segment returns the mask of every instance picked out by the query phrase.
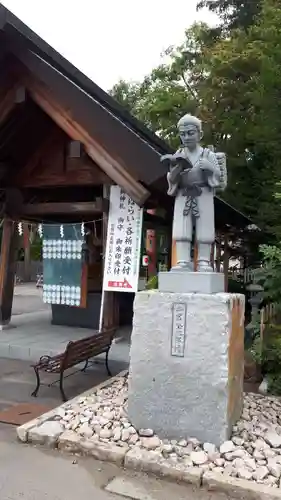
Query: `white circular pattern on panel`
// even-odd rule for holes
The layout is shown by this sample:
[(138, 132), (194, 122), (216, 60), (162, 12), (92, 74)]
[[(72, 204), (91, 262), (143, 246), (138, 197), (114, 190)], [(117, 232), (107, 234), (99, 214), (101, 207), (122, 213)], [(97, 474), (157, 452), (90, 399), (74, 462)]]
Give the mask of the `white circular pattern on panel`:
[(81, 260), (81, 256), (83, 243), (83, 240), (43, 240), (43, 259), (66, 259)]

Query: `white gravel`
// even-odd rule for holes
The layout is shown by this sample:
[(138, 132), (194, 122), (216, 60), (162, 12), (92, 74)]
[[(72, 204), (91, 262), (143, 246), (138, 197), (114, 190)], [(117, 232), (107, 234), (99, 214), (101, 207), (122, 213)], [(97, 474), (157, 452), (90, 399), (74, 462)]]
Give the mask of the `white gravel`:
[(195, 466), (205, 471), (212, 470), (222, 474), (249, 480), (268, 485), (277, 488), (281, 487), (281, 403), (278, 399), (254, 394), (246, 394), (244, 398), (244, 406), (242, 418), (234, 428), (232, 439), (222, 444), (219, 450), (211, 443), (201, 443), (195, 438), (184, 436), (181, 441), (171, 440), (162, 440), (154, 434), (153, 429), (144, 429), (136, 430), (128, 419), (127, 412), (127, 377), (116, 379), (111, 385), (99, 390), (86, 398), (82, 398), (74, 405), (70, 403), (59, 409), (54, 419), (61, 429), (75, 431), (82, 440), (99, 441), (129, 450), (133, 448), (143, 449), (165, 461), (167, 465), (180, 463), (187, 467)]

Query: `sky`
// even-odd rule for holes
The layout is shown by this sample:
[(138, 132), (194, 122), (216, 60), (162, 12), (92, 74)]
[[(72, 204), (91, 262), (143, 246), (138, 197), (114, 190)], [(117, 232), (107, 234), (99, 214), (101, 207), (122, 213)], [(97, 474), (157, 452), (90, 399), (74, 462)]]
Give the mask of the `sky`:
[(217, 19), (207, 11), (196, 13), (197, 0), (142, 0), (137, 2), (128, 0), (2, 0), (2, 4), (10, 10), (34, 31), (58, 51), (79, 69), (105, 90), (109, 90), (120, 78), (134, 81), (142, 79), (153, 68), (159, 64), (162, 51), (169, 46), (180, 44), (184, 38), (184, 31), (195, 21), (204, 21), (214, 25)]

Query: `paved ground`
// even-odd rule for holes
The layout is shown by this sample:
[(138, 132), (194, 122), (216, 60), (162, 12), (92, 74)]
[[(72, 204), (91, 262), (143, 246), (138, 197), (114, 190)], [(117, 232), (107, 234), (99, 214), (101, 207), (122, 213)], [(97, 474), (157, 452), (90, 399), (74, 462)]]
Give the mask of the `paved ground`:
[[(0, 500), (81, 500), (87, 499), (104, 500), (127, 498), (142, 500), (206, 500), (227, 500), (226, 496), (195, 490), (184, 485), (179, 485), (137, 474), (121, 470), (112, 465), (76, 456), (63, 455), (56, 451), (51, 452), (40, 447), (33, 447), (16, 442), (15, 426), (0, 423)], [(30, 396), (34, 383), (34, 377), (28, 361), (24, 361), (0, 358), (0, 410), (22, 402), (36, 402), (47, 406), (54, 407), (60, 404), (59, 394), (57, 388), (43, 388), (36, 400)], [(91, 368), (88, 373), (75, 375), (68, 380), (66, 388), (69, 397), (73, 396), (100, 382), (106, 378), (102, 365), (98, 365)], [(39, 305), (38, 296), (29, 296), (22, 292), (16, 295), (14, 305), (14, 314), (23, 316), (29, 314), (35, 306), (38, 312)], [(114, 373), (123, 368), (122, 361), (114, 359), (112, 368)], [(116, 490), (121, 496), (115, 494)], [(0, 336), (6, 332), (0, 332)]]
[(14, 296), (13, 303), (13, 315), (17, 315), (27, 313), (31, 313), (35, 311), (40, 311), (49, 310), (50, 306), (43, 303), (42, 298), (42, 289), (38, 288), (33, 284), (22, 284), (15, 286)]
[[(227, 500), (227, 497), (194, 490), (184, 485), (177, 485), (161, 480), (149, 478), (147, 476), (124, 471), (112, 465), (76, 456), (64, 455), (57, 451), (50, 452), (41, 447), (34, 447), (18, 443), (14, 426), (0, 423), (0, 500), (73, 500), (93, 498), (97, 500), (106, 500), (123, 498), (105, 490), (114, 478), (118, 478), (118, 483), (112, 483), (113, 490), (118, 487), (118, 491), (128, 498), (142, 500), (197, 500)], [(30, 402), (55, 407), (61, 403), (57, 389), (45, 388), (36, 400), (29, 395), (35, 382), (28, 362), (16, 360), (0, 359), (0, 410), (20, 402)], [(70, 378), (68, 390), (77, 393), (79, 383), (85, 388), (96, 384), (105, 378), (101, 365), (89, 371), (87, 383), (78, 382), (80, 375)]]
[[(49, 306), (44, 304), (42, 300), (42, 289), (36, 289), (34, 284), (20, 285), (15, 288), (12, 319), (7, 328), (0, 335), (0, 357), (23, 360), (27, 360), (30, 362), (36, 362), (42, 355), (54, 355), (63, 352), (68, 342), (92, 335), (92, 330), (88, 329), (73, 327), (51, 325), (51, 310)], [(122, 328), (117, 333), (118, 340), (121, 338), (125, 341), (113, 346), (110, 353), (110, 359), (128, 364), (129, 356), (129, 341), (130, 329)]]
[[(1, 500), (74, 500), (83, 499), (105, 500), (127, 498), (142, 500), (198, 500), (227, 500), (219, 495), (196, 491), (184, 486), (149, 478), (143, 475), (129, 474), (110, 465), (89, 460), (64, 456), (54, 453), (48, 453), (35, 448), (10, 443), (2, 442), (0, 449), (0, 490)], [(123, 480), (118, 490), (121, 496), (110, 493), (104, 489), (114, 478), (118, 478), (119, 482)], [(113, 484), (113, 490), (118, 486)]]

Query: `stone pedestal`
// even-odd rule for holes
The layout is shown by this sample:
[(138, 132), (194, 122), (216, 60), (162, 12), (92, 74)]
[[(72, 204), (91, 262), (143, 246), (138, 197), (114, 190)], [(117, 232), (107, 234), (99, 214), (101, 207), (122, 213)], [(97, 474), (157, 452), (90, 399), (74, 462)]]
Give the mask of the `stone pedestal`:
[(187, 272), (184, 270), (172, 270), (168, 272), (159, 272), (158, 277), (159, 284), (158, 287), (160, 292), (165, 292), (194, 293), (211, 294), (224, 292), (224, 273), (206, 272)]
[(162, 293), (158, 291), (144, 291), (136, 294), (130, 360), (128, 407), (129, 417), (136, 428), (152, 428), (161, 438), (180, 439), (194, 436), (202, 442), (210, 442), (219, 445), (230, 437), (233, 425), (240, 416), (242, 407), (244, 354), (244, 295), (223, 294)]

